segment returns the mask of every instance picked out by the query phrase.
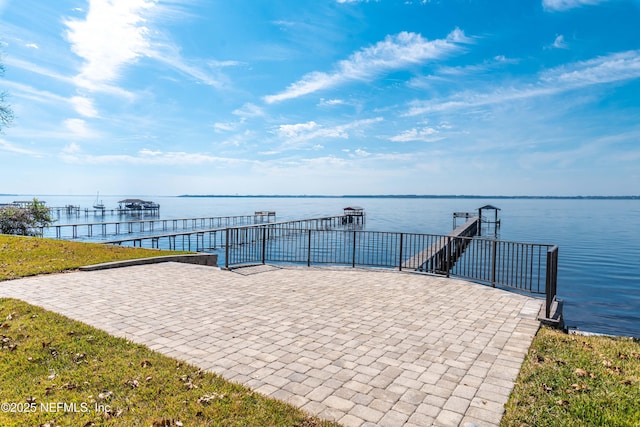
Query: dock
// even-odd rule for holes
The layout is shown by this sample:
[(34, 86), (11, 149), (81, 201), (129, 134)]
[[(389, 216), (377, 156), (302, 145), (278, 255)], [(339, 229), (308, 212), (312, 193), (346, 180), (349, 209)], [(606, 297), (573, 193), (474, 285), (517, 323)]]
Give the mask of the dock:
[[(78, 205), (69, 204), (64, 206), (56, 206), (48, 207), (50, 214), (54, 214), (59, 217), (62, 213), (63, 215), (79, 217), (83, 212), (86, 218), (91, 214), (95, 216), (115, 215), (150, 216), (160, 216), (160, 204), (151, 201), (147, 201), (140, 199), (126, 199), (118, 201), (118, 207), (114, 208), (107, 208), (101, 204), (94, 205), (93, 208), (83, 208)], [(18, 202), (21, 203), (29, 203), (27, 202)]]
[(186, 234), (198, 229), (218, 229), (231, 226), (268, 223), (276, 220), (276, 213), (271, 211), (260, 211), (253, 214), (243, 215), (202, 217), (189, 218), (153, 219), (86, 223), (56, 224), (49, 227), (55, 229), (55, 238), (60, 239), (69, 238), (73, 239), (82, 238), (92, 238), (98, 236), (104, 237), (138, 233), (138, 234), (183, 230)]
[[(169, 233), (146, 235), (103, 241), (103, 243), (139, 247), (148, 247), (156, 249), (209, 251), (224, 248), (250, 245), (268, 240), (289, 238), (296, 235), (303, 234), (311, 230), (330, 230), (344, 226), (346, 215), (329, 216), (295, 220), (275, 221), (275, 212), (256, 212), (252, 217), (255, 221), (242, 224), (219, 224), (213, 228), (194, 229)], [(227, 217), (241, 220), (246, 217)]]
[(473, 237), (478, 234), (481, 225), (479, 216), (468, 217), (467, 222), (455, 228), (452, 232), (436, 241), (418, 253), (412, 256), (402, 264), (402, 269), (408, 269), (422, 271), (433, 271), (441, 273), (446, 272), (451, 268), (462, 254), (467, 245), (468, 239), (457, 239), (461, 237)]

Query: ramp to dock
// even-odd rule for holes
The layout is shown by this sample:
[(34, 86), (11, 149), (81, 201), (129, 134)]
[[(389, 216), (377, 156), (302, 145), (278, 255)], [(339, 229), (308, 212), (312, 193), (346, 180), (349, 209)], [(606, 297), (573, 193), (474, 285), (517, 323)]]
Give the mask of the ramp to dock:
[(475, 216), (468, 219), (468, 221), (457, 227), (450, 233), (408, 259), (402, 265), (402, 269), (423, 270), (438, 272), (445, 272), (448, 270), (447, 265), (447, 254), (450, 253), (451, 257), (448, 267), (451, 268), (462, 254), (466, 246), (467, 240), (462, 241), (453, 238), (462, 237), (472, 237), (478, 234), (478, 230), (481, 225), (479, 216)]

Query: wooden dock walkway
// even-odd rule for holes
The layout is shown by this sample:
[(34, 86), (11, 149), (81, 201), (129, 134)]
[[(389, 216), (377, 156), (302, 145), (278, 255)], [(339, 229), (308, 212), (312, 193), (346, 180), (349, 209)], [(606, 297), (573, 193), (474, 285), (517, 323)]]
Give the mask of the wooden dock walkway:
[[(446, 236), (442, 237), (435, 242), (418, 253), (412, 256), (402, 264), (402, 269), (423, 270), (437, 272), (446, 272), (451, 268), (462, 254), (466, 246), (466, 240), (462, 242), (454, 238), (461, 237), (472, 237), (476, 235), (480, 226), (480, 217), (475, 216), (469, 218), (467, 222), (457, 227), (450, 233)], [(448, 253), (451, 253), (451, 258), (447, 264)]]
[(203, 251), (214, 250), (221, 247), (249, 245), (265, 239), (269, 240), (302, 233), (310, 230), (329, 230), (351, 224), (346, 219), (349, 215), (335, 215), (315, 218), (278, 221), (269, 221), (273, 216), (267, 216), (267, 221), (234, 225), (227, 224), (213, 228), (187, 230), (170, 233), (140, 235), (131, 237), (101, 241), (101, 243), (145, 247), (144, 242), (149, 247), (157, 249), (165, 248), (171, 250)]

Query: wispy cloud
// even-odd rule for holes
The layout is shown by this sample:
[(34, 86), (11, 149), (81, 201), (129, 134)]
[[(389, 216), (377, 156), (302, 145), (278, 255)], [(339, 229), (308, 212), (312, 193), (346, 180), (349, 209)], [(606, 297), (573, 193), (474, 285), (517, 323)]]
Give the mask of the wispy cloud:
[(319, 106), (326, 107), (331, 107), (339, 105), (345, 105), (346, 103), (344, 100), (340, 99), (326, 99), (322, 98), (318, 104)]
[(443, 111), (475, 107), (544, 96), (553, 95), (571, 90), (602, 84), (619, 82), (627, 80), (640, 78), (640, 50), (632, 50), (613, 54), (570, 64), (549, 70), (539, 75), (538, 80), (532, 83), (523, 83), (518, 87), (502, 87), (489, 92), (475, 92), (468, 91), (457, 93), (445, 99), (412, 102), (407, 115), (412, 116), (437, 111)]
[(266, 114), (264, 109), (252, 103), (246, 103), (241, 107), (232, 111), (232, 114), (240, 118), (238, 121), (217, 122), (213, 125), (217, 132), (227, 132), (236, 130), (245, 124), (250, 118), (261, 117)]
[(369, 80), (382, 73), (407, 67), (412, 64), (418, 64), (430, 60), (440, 59), (460, 50), (463, 43), (468, 43), (472, 41), (459, 29), (455, 29), (446, 38), (430, 41), (415, 33), (407, 32), (387, 36), (384, 40), (353, 54), (347, 59), (339, 62), (332, 73), (318, 72), (313, 72), (306, 75), (300, 80), (292, 84), (284, 91), (278, 94), (266, 96), (264, 99), (268, 104), (295, 98), (336, 86), (348, 81), (357, 80)]
[(20, 147), (10, 143), (3, 139), (0, 139), (0, 150), (3, 151), (33, 156), (41, 156), (41, 153), (31, 150)]
[(5, 64), (14, 68), (18, 68), (25, 71), (32, 73), (38, 74), (42, 76), (60, 81), (69, 84), (74, 84), (73, 79), (58, 72), (52, 70), (52, 69), (41, 66), (28, 61), (23, 60), (11, 57), (7, 58), (2, 58)]
[(40, 90), (24, 84), (8, 81), (10, 82), (3, 82), (4, 85), (11, 90), (12, 96), (18, 98), (22, 98), (39, 103), (46, 103), (59, 104), (68, 101), (65, 97), (53, 93), (48, 91)]
[(75, 96), (70, 99), (70, 101), (77, 112), (83, 116), (87, 117), (91, 117), (93, 118), (98, 116), (98, 113), (96, 109), (93, 104), (93, 100), (92, 99), (80, 96)]
[(594, 5), (605, 2), (610, 0), (543, 0), (542, 3), (544, 9), (548, 11), (563, 11), (583, 6), (590, 5)]
[(68, 133), (68, 137), (75, 139), (81, 139), (94, 138), (98, 136), (97, 132), (88, 127), (87, 123), (81, 119), (66, 119), (63, 124)]
[(341, 125), (329, 127), (320, 125), (314, 121), (310, 121), (305, 123), (280, 125), (276, 131), (276, 135), (285, 141), (285, 147), (290, 148), (299, 147), (315, 139), (348, 139), (352, 133), (376, 123), (383, 121), (383, 117), (375, 117), (377, 118), (359, 120)]
[(223, 79), (219, 76), (215, 76), (215, 69), (231, 66), (231, 62), (222, 62), (210, 61), (204, 66), (197, 61), (190, 61), (184, 58), (180, 52), (180, 48), (167, 41), (161, 43), (157, 43), (147, 52), (147, 56), (165, 64), (183, 74), (192, 78), (198, 82), (217, 88), (223, 87)]
[(409, 130), (405, 131), (398, 135), (394, 136), (388, 139), (394, 142), (408, 142), (412, 141), (433, 142), (443, 139), (438, 130), (432, 127), (424, 127), (420, 128), (413, 128)]
[(250, 165), (252, 161), (241, 159), (237, 159), (215, 156), (205, 153), (196, 153), (153, 150), (145, 148), (138, 151), (135, 155), (121, 154), (113, 154), (99, 155), (83, 153), (76, 144), (65, 147), (58, 156), (64, 161), (68, 163), (81, 164), (106, 165), (158, 165), (181, 166), (192, 166), (208, 164), (214, 164), (221, 167), (227, 165), (237, 165), (241, 164)]
[(563, 35), (558, 35), (554, 40), (554, 41), (551, 46), (552, 47), (558, 49), (568, 49), (568, 44), (565, 40)]
[(611, 54), (595, 58), (590, 60), (578, 62), (564, 66), (558, 67), (542, 74), (541, 79), (544, 82), (559, 86), (561, 90), (564, 87), (571, 88), (634, 79), (640, 77), (640, 50), (633, 50)]
[(438, 67), (436, 72), (440, 75), (463, 76), (471, 74), (477, 74), (490, 72), (498, 68), (513, 64), (518, 63), (517, 59), (508, 58), (502, 55), (498, 55), (481, 63), (454, 67)]
[(224, 132), (228, 132), (236, 130), (241, 124), (243, 122), (217, 122), (213, 124), (215, 131)]
[(260, 107), (252, 103), (245, 103), (242, 107), (235, 110), (231, 113), (237, 116), (245, 118), (256, 117), (264, 116), (265, 114), (264, 110)]

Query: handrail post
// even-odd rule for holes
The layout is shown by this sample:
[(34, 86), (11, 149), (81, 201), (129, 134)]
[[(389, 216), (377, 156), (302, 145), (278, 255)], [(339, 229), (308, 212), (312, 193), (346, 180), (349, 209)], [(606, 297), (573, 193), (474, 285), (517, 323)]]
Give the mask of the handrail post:
[(546, 281), (545, 285), (546, 301), (546, 317), (550, 319), (551, 313), (551, 307), (556, 295), (557, 287), (557, 276), (558, 254), (558, 246), (556, 245), (547, 250)]
[(225, 239), (226, 239), (225, 244), (225, 268), (229, 269), (229, 252), (230, 254), (229, 246), (230, 228), (226, 228)]
[(495, 288), (496, 280), (497, 255), (497, 240), (493, 240), (492, 245), (492, 260), (491, 281), (491, 286)]
[(353, 240), (352, 259), (352, 268), (355, 268), (356, 250), (356, 232), (354, 229), (353, 234)]
[(311, 229), (308, 229), (307, 231), (308, 236), (307, 241), (308, 245), (307, 256), (307, 266), (310, 267), (311, 261)]
[(266, 253), (266, 227), (261, 227), (262, 229), (262, 262), (263, 266), (265, 264), (266, 256), (265, 251)]
[(448, 278), (450, 277), (451, 261), (452, 254), (451, 253), (452, 249), (452, 245), (451, 243), (452, 237), (451, 236), (447, 236), (447, 250), (445, 251), (446, 261), (446, 277)]
[(399, 261), (398, 265), (399, 267), (399, 271), (402, 271), (402, 267), (403, 251), (403, 234), (405, 233), (400, 233), (399, 252)]

